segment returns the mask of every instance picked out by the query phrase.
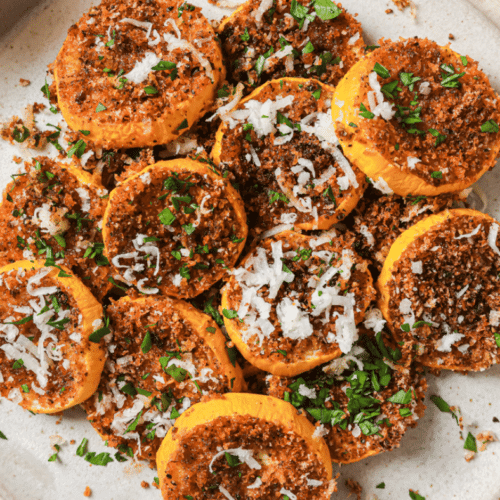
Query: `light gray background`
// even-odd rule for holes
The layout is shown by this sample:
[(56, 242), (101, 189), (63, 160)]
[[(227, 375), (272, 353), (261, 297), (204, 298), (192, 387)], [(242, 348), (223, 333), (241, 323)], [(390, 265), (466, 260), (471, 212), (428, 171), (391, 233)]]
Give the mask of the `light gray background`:
[[(87, 484), (93, 491), (92, 498), (103, 500), (126, 500), (161, 499), (157, 489), (141, 489), (141, 480), (151, 482), (157, 473), (142, 463), (112, 463), (105, 467), (91, 466), (74, 453), (83, 436), (89, 438), (89, 451), (106, 451), (104, 444), (86, 421), (80, 408), (66, 411), (59, 426), (56, 417), (40, 415), (34, 416), (5, 400), (0, 400), (0, 430), (8, 436), (8, 441), (0, 440), (0, 500), (66, 500), (82, 497)], [(500, 496), (500, 443), (493, 443), (470, 463), (465, 463), (463, 446), (457, 427), (449, 415), (441, 414), (429, 401), (430, 407), (416, 429), (409, 431), (403, 439), (401, 448), (340, 469), (340, 490), (333, 499), (348, 498), (343, 481), (348, 478), (358, 480), (364, 489), (363, 499), (398, 500), (408, 499), (409, 488), (417, 490), (428, 500), (466, 499), (471, 500), (498, 500)], [(21, 112), (27, 103), (44, 101), (39, 89), (43, 85), (46, 65), (53, 61), (68, 29), (91, 4), (91, 0), (44, 0), (40, 3), (27, 0), (0, 0), (0, 90), (0, 121)], [(426, 36), (446, 45), (450, 32), (455, 36), (452, 48), (479, 60), (499, 92), (500, 84), (500, 0), (416, 0), (419, 15), (415, 23), (407, 12), (387, 15), (384, 10), (394, 6), (387, 0), (343, 0), (343, 5), (352, 13), (358, 12), (366, 34), (365, 40), (371, 44), (381, 37)], [(429, 395), (438, 394), (451, 404), (460, 405), (466, 423), (474, 433), (490, 430), (500, 436), (500, 424), (491, 422), (494, 416), (500, 418), (500, 365), (485, 372), (464, 376), (446, 372), (438, 378), (429, 375)], [(478, 183), (488, 198), (488, 212), (500, 218), (500, 203), (497, 198), (500, 185), (500, 173), (498, 166)], [(29, 158), (31, 153), (2, 143), (0, 147), (0, 189), (4, 187), (18, 167), (12, 162), (13, 154)], [(51, 453), (50, 438), (57, 434), (66, 440), (60, 453), (60, 462), (47, 463)], [(218, 18), (229, 11), (218, 10), (203, 0), (190, 0), (204, 9), (207, 17)], [(33, 83), (24, 89), (19, 84), (19, 78), (29, 79)], [(384, 490), (375, 488), (382, 480), (387, 485)], [(68, 444), (71, 439), (77, 440), (75, 445)], [(17, 21), (24, 11), (25, 17)]]

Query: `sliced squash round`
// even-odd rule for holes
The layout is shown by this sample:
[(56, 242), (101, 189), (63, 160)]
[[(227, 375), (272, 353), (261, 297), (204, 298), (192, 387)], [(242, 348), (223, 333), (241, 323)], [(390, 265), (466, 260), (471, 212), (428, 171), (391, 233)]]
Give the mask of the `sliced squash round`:
[(107, 199), (107, 191), (86, 172), (67, 165), (63, 165), (44, 157), (39, 157), (25, 164), (25, 171), (14, 176), (14, 180), (5, 188), (0, 209), (0, 232), (2, 236), (0, 243), (0, 266), (24, 259), (45, 258), (49, 264), (55, 261), (62, 263), (78, 276), (98, 299), (102, 299), (112, 285), (108, 281), (109, 264), (103, 253), (104, 247), (101, 232), (102, 222)]
[(494, 165), (500, 151), (500, 102), (487, 77), (479, 68), (476, 61), (426, 39), (413, 38), (394, 42), (382, 41), (382, 46), (352, 67), (337, 87), (332, 104), (332, 112), (339, 140), (348, 159), (357, 165), (373, 181), (384, 185), (399, 195), (423, 195), (434, 196), (444, 193), (458, 192), (470, 186)]
[(227, 332), (243, 356), (253, 365), (272, 374), (283, 376), (297, 375), (350, 351), (353, 343), (357, 338), (356, 325), (363, 319), (365, 311), (375, 295), (371, 275), (367, 268), (368, 264), (353, 251), (349, 241), (331, 232), (317, 238), (286, 231), (264, 241), (241, 261), (241, 266), (233, 271), (231, 278), (223, 290), (221, 307)]
[(224, 56), (231, 70), (228, 76), (232, 83), (242, 82), (250, 88), (271, 79), (282, 77), (303, 77), (316, 78), (326, 83), (335, 85), (351, 66), (363, 56), (362, 25), (341, 6), (333, 2), (323, 2), (314, 6), (305, 0), (285, 0), (274, 3), (268, 0), (260, 1), (249, 0), (237, 9), (221, 23), (218, 30), (221, 39)]
[(219, 168), (237, 182), (252, 226), (256, 235), (279, 225), (301, 229), (327, 229), (350, 213), (361, 197), (366, 187), (365, 176), (347, 161), (338, 145), (329, 111), (334, 88), (311, 79), (284, 78), (266, 83), (240, 102), (231, 113), (221, 115), (223, 122), (218, 130), (212, 156)]
[(498, 278), (500, 271), (500, 251), (497, 246), (499, 225), (491, 216), (470, 209), (453, 209), (425, 218), (403, 233), (392, 246), (377, 283), (380, 292), (379, 305), (397, 341), (413, 343), (420, 363), (433, 368), (466, 371), (482, 370), (500, 361), (500, 299)]
[[(425, 411), (424, 399), (427, 386), (421, 365), (411, 364), (412, 352), (398, 347), (387, 330), (383, 330), (384, 321), (380, 310), (373, 308), (368, 311), (365, 323), (370, 329), (363, 327), (359, 328), (360, 338), (349, 353), (298, 377), (288, 378), (273, 376), (266, 377), (264, 393), (288, 401), (298, 409), (302, 409), (311, 421), (316, 425), (315, 434), (323, 437), (327, 443), (333, 461), (342, 464), (352, 463), (398, 447), (407, 429), (415, 427)], [(380, 330), (377, 335), (373, 330)]]
[(206, 163), (184, 158), (152, 165), (141, 172), (131, 177), (111, 192), (103, 223), (103, 235), (106, 255), (110, 261), (116, 279), (137, 287), (140, 292), (147, 294), (163, 294), (183, 298), (194, 297), (210, 287), (225, 275), (230, 267), (234, 265), (245, 244), (247, 233), (246, 217), (241, 197), (228, 181)]
[(107, 344), (108, 358), (98, 390), (83, 406), (91, 423), (104, 440), (124, 453), (141, 459), (154, 461), (159, 447), (168, 430), (185, 410), (197, 402), (232, 390), (239, 391), (245, 386), (240, 367), (232, 364), (225, 349), (225, 337), (212, 319), (186, 302), (165, 297), (145, 297), (134, 299), (123, 297), (107, 308), (112, 338)]
[(56, 413), (81, 403), (91, 396), (97, 388), (105, 360), (105, 350), (96, 342), (95, 333), (102, 329), (102, 307), (78, 278), (72, 275), (71, 271), (63, 266), (47, 267), (41, 262), (32, 262), (24, 260), (0, 268), (0, 290), (2, 295), (0, 333), (0, 395), (35, 413)]
[(59, 106), (66, 121), (73, 130), (89, 131), (88, 137), (93, 143), (108, 148), (152, 146), (170, 142), (186, 131), (210, 108), (220, 82), (224, 80), (225, 74), (220, 47), (213, 29), (199, 9), (179, 0), (126, 0), (122, 1), (105, 0), (92, 8), (71, 28), (55, 62), (54, 73)]
[(442, 211), (460, 206), (461, 197), (456, 194), (447, 194), (434, 197), (418, 196), (411, 196), (403, 197), (395, 195), (377, 195), (370, 189), (360, 201), (354, 211), (354, 222), (353, 231), (357, 237), (356, 251), (362, 256), (369, 259), (380, 272), (391, 247), (398, 236), (410, 227), (428, 216)]
[(164, 500), (201, 497), (205, 492), (210, 492), (210, 497), (219, 499), (242, 498), (253, 499), (286, 498), (314, 498), (320, 500), (328, 500), (335, 489), (330, 456), (322, 438), (313, 436), (314, 426), (290, 404), (272, 397), (252, 394), (227, 394), (219, 398), (195, 405), (184, 413), (169, 432), (158, 451), (157, 462), (160, 486)]

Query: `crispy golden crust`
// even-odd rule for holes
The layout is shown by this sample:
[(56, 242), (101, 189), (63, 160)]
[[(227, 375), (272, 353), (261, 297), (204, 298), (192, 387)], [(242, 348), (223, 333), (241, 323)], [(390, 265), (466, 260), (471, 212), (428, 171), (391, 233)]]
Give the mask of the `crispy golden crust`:
[[(215, 91), (225, 75), (220, 48), (212, 28), (199, 9), (184, 4), (177, 0), (127, 0), (117, 3), (112, 0), (103, 0), (99, 6), (91, 8), (69, 31), (68, 36), (56, 60), (54, 73), (61, 112), (72, 130), (90, 130), (89, 139), (96, 144), (110, 148), (150, 146), (167, 143), (186, 131), (205, 113), (215, 97)], [(163, 66), (157, 66), (163, 60)]]
[[(440, 47), (434, 42), (424, 39), (412, 39), (394, 42), (382, 41), (382, 47), (374, 51), (354, 66), (337, 87), (332, 106), (332, 111), (338, 137), (348, 158), (359, 166), (367, 176), (376, 181), (382, 178), (395, 193), (404, 196), (409, 194), (434, 196), (443, 193), (458, 192), (471, 185), (493, 166), (500, 151), (500, 103), (487, 77), (478, 67), (478, 63), (469, 57), (462, 57), (447, 47)], [(378, 98), (375, 91), (378, 86), (382, 87)], [(382, 113), (379, 118), (371, 112)]]
[[(166, 437), (158, 453), (158, 468), (161, 490), (165, 500), (179, 500), (189, 495), (221, 500), (228, 498), (227, 494), (242, 498), (265, 499), (298, 494), (317, 499), (329, 499), (335, 488), (328, 450), (321, 438), (312, 438), (314, 427), (290, 405), (275, 398), (246, 394), (229, 394), (218, 399), (196, 405), (179, 418), (175, 426)], [(228, 456), (218, 452), (222, 449), (228, 450), (229, 455), (237, 449), (246, 451), (254, 461), (237, 460), (239, 465), (230, 466)], [(310, 485), (310, 480), (315, 480), (320, 484)]]
[[(242, 82), (250, 88), (249, 84), (258, 85), (271, 79), (283, 77), (294, 77), (317, 78), (326, 83), (336, 85), (340, 79), (363, 54), (363, 42), (361, 25), (345, 9), (332, 7), (327, 19), (316, 15), (315, 10), (310, 8), (310, 4), (304, 0), (297, 0), (297, 11), (301, 8), (315, 16), (313, 21), (307, 20), (305, 26), (303, 17), (295, 20), (290, 14), (292, 4), (291, 0), (278, 0), (272, 3), (272, 9), (260, 13), (261, 1), (250, 0), (237, 9), (234, 13), (222, 22), (218, 29), (222, 42), (222, 49), (228, 65), (230, 82)], [(279, 57), (281, 49), (291, 46), (295, 51), (287, 57)]]
[[(388, 333), (384, 331), (376, 341), (374, 331), (360, 328), (360, 338), (350, 355), (318, 368), (299, 377), (283, 378), (272, 376), (266, 378), (264, 393), (291, 402), (298, 408), (305, 408), (305, 414), (316, 426), (318, 434), (323, 436), (328, 446), (333, 461), (339, 463), (352, 463), (398, 447), (403, 436), (408, 428), (415, 427), (425, 411), (424, 399), (427, 384), (423, 376), (423, 368), (411, 364), (409, 353), (402, 355)], [(388, 400), (401, 391), (407, 394), (411, 389), (411, 395), (403, 405)], [(361, 394), (373, 399), (360, 403)], [(385, 347), (385, 354), (380, 349), (381, 345)], [(365, 417), (359, 418), (363, 412)]]
[(240, 196), (227, 180), (203, 163), (187, 159), (178, 159), (167, 162), (160, 162), (129, 178), (112, 192), (104, 218), (103, 233), (106, 254), (116, 272), (145, 293), (159, 293), (184, 298), (196, 296), (211, 286), (225, 275), (228, 268), (234, 265), (244, 246), (247, 234), (246, 216)]
[[(108, 346), (108, 359), (98, 391), (83, 406), (92, 425), (109, 444), (126, 453), (132, 453), (139, 458), (154, 461), (162, 439), (179, 414), (200, 400), (207, 400), (215, 394), (242, 390), (244, 382), (239, 366), (231, 364), (225, 349), (225, 338), (215, 322), (186, 302), (168, 298), (141, 298), (134, 300), (124, 297), (107, 308), (113, 337)], [(132, 425), (137, 417), (136, 426)]]
[(498, 280), (500, 269), (497, 245), (500, 241), (497, 235), (498, 223), (489, 216), (473, 210), (457, 209), (443, 212), (424, 219), (403, 233), (392, 246), (377, 284), (381, 294), (379, 301), (380, 307), (397, 340), (414, 343), (421, 363), (432, 368), (464, 371), (469, 370), (482, 370), (500, 361), (499, 335), (500, 299)]
[(102, 325), (102, 307), (78, 278), (72, 276), (68, 268), (45, 267), (41, 262), (19, 261), (0, 268), (0, 290), (3, 298), (0, 308), (2, 331), (0, 335), (0, 373), (2, 380), (0, 395), (7, 398), (36, 413), (56, 413), (81, 403), (95, 391), (99, 382), (105, 359), (104, 351), (99, 344), (90, 340), (90, 335)]
[[(284, 232), (262, 242), (259, 247), (245, 257), (223, 291), (221, 307), (228, 334), (246, 359), (258, 368), (277, 375), (294, 376), (340, 356), (346, 344), (341, 341), (345, 334), (343, 329), (351, 329), (364, 318), (364, 313), (375, 294), (366, 262), (353, 252), (349, 245), (335, 234), (318, 239), (291, 232)], [(336, 322), (339, 314), (346, 321), (346, 325)], [(277, 290), (275, 284), (282, 282)]]
[[(254, 236), (280, 224), (292, 225), (297, 229), (329, 229), (335, 223), (343, 219), (352, 211), (366, 187), (364, 176), (356, 167), (351, 167), (335, 144), (335, 136), (328, 108), (334, 89), (315, 80), (285, 78), (266, 83), (240, 102), (233, 116), (266, 101), (277, 102), (285, 98), (285, 103), (277, 113), (271, 111), (265, 106), (246, 119), (235, 120), (227, 117), (218, 130), (212, 156), (216, 164), (237, 182), (252, 224)], [(260, 121), (264, 134), (253, 125), (253, 121)], [(269, 120), (259, 120), (261, 114), (271, 116)], [(281, 138), (280, 130), (287, 134)]]
[(107, 280), (109, 267), (107, 260), (103, 255), (103, 242), (100, 230), (107, 200), (107, 191), (86, 172), (55, 162), (44, 157), (39, 157), (26, 164), (26, 173), (14, 176), (14, 181), (6, 187), (0, 209), (0, 232), (2, 236), (0, 243), (0, 264), (4, 265), (25, 258), (32, 261), (38, 255), (48, 260), (52, 258), (70, 268), (72, 273), (78, 276), (98, 299), (102, 299), (112, 286)]
[(364, 196), (354, 210), (354, 223), (353, 230), (357, 236), (355, 247), (356, 251), (362, 256), (370, 259), (378, 271), (380, 271), (392, 245), (399, 235), (414, 224), (428, 216), (459, 205), (458, 201), (462, 201), (460, 195), (455, 194), (441, 195), (436, 197), (414, 196), (402, 197), (395, 195), (388, 196), (386, 195), (374, 194), (374, 190), (365, 193), (369, 196)]

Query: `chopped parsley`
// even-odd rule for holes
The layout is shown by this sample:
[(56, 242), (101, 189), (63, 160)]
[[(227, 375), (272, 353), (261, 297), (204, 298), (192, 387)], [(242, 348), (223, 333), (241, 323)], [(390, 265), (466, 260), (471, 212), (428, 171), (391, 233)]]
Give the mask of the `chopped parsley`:
[(141, 351), (145, 354), (146, 354), (151, 350), (152, 346), (152, 342), (151, 335), (149, 331), (147, 331), (141, 344)]
[(477, 453), (477, 442), (475, 437), (469, 432), (465, 440), (464, 447), (464, 449)]
[(481, 131), (484, 133), (498, 133), (500, 129), (499, 125), (492, 119), (490, 119), (481, 126)]
[(234, 319), (238, 317), (238, 315), (237, 311), (225, 309), (224, 307), (223, 311), (223, 315), (228, 319)]
[(86, 454), (87, 450), (88, 440), (87, 438), (83, 438), (82, 442), (80, 444), (77, 449), (76, 454), (78, 456), (82, 457)]
[(370, 112), (362, 102), (360, 106), (360, 111), (359, 115), (364, 118), (368, 119), (372, 119), (376, 116), (371, 111)]
[(435, 146), (439, 146), (441, 144), (446, 141), (447, 136), (442, 134), (438, 131), (436, 129), (430, 128), (428, 131), (432, 136), (436, 137)]
[(457, 424), (458, 426), (459, 424), (459, 420), (457, 415), (451, 408), (449, 404), (440, 397), (433, 394), (430, 398), (431, 400), (437, 407), (440, 411), (446, 413), (450, 413), (455, 420)]
[(167, 207), (158, 214), (159, 220), (160, 218), (161, 223), (168, 226), (172, 224), (176, 218), (175, 216), (168, 207)]
[(379, 63), (377, 62), (372, 70), (376, 73), (381, 77), (384, 79), (387, 79), (391, 77), (389, 70)]
[[(89, 452), (85, 455), (84, 459), (92, 465), (105, 466), (109, 463), (114, 461), (112, 457), (111, 459), (110, 453), (106, 452), (103, 452), (99, 454), (97, 454), (94, 452)], [(141, 413), (142, 415), (142, 410)]]
[(107, 110), (107, 107), (105, 106), (101, 103), (100, 102), (97, 106), (95, 111), (98, 113), (103, 111)]

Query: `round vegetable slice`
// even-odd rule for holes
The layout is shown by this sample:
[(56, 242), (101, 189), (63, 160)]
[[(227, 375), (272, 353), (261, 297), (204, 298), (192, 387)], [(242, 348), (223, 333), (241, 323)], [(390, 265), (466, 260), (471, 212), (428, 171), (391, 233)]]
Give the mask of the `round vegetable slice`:
[(86, 172), (70, 166), (59, 164), (47, 158), (39, 157), (26, 164), (25, 172), (14, 175), (13, 180), (5, 189), (0, 210), (0, 231), (3, 236), (0, 242), (0, 264), (5, 264), (24, 259), (33, 260), (37, 257), (46, 259), (47, 263), (61, 262), (80, 278), (97, 298), (102, 299), (112, 285), (107, 281), (109, 264), (103, 254), (104, 246), (100, 231), (106, 203), (107, 191)]
[(174, 295), (180, 298), (194, 297), (210, 287), (227, 273), (228, 268), (234, 265), (244, 246), (247, 234), (246, 217), (242, 201), (237, 191), (214, 169), (209, 169), (206, 164), (188, 159), (178, 159), (167, 162), (160, 162), (131, 177), (111, 192), (104, 218), (103, 233), (106, 254), (115, 273), (115, 279), (136, 285), (141, 293)]
[[(403, 436), (408, 428), (415, 427), (425, 411), (424, 398), (427, 384), (423, 376), (423, 370), (419, 365), (411, 364), (412, 351), (402, 353), (386, 330), (382, 331), (384, 321), (379, 309), (370, 309), (365, 322), (373, 329), (360, 328), (360, 337), (349, 354), (295, 378), (266, 377), (264, 393), (288, 401), (298, 409), (303, 409), (310, 420), (316, 424), (315, 434), (323, 437), (327, 443), (333, 461), (339, 463), (352, 463), (398, 447)], [(381, 331), (375, 335), (373, 328)]]
[(257, 235), (278, 225), (300, 229), (327, 229), (350, 213), (363, 194), (366, 184), (364, 175), (347, 161), (338, 145), (329, 110), (334, 89), (315, 80), (285, 78), (268, 82), (239, 103), (234, 111), (220, 115), (224, 121), (218, 130), (212, 154), (215, 163), (224, 171), (228, 171), (237, 183), (251, 222)]
[(326, 83), (335, 85), (346, 72), (363, 54), (362, 26), (340, 6), (330, 0), (323, 0), (313, 5), (304, 0), (256, 1), (249, 0), (220, 24), (218, 31), (221, 37), (223, 53), (231, 69), (229, 76), (231, 82), (242, 82), (250, 87), (281, 76), (316, 78)]
[(473, 210), (455, 208), (426, 218), (405, 231), (393, 244), (386, 260), (377, 284), (380, 291), (379, 305), (396, 339), (414, 345), (420, 362), (432, 368), (464, 371), (473, 370), (482, 370), (500, 361), (500, 306), (498, 278), (500, 271), (499, 250), (497, 246), (499, 224), (489, 216)]
[(97, 6), (93, 7), (71, 28), (55, 62), (54, 74), (60, 109), (69, 126), (74, 130), (87, 130), (90, 141), (107, 148), (152, 146), (170, 142), (186, 131), (207, 111), (215, 97), (216, 89), (225, 76), (221, 51), (212, 27), (202, 14), (200, 9), (177, 0), (125, 0), (117, 3), (113, 0), (104, 0)]
[(381, 47), (356, 64), (345, 76), (337, 87), (332, 106), (332, 111), (338, 137), (347, 157), (375, 182), (402, 196), (411, 194), (435, 196), (443, 193), (458, 192), (470, 186), (494, 165), (500, 150), (500, 102), (487, 77), (478, 67), (478, 63), (469, 57), (461, 56), (446, 47), (441, 47), (429, 40), (416, 38), (396, 42), (384, 41)]
[(302, 415), (298, 414), (292, 405), (273, 397), (250, 394), (228, 394), (211, 401), (193, 406), (180, 417), (163, 442), (158, 453), (157, 463), (161, 490), (165, 500), (181, 498), (199, 498), (202, 494), (207, 498), (219, 499), (248, 498), (256, 499), (305, 497), (328, 500), (335, 489), (329, 452), (322, 438), (313, 436), (314, 426)]
[(127, 455), (154, 461), (162, 439), (177, 417), (193, 404), (220, 393), (243, 390), (244, 380), (239, 366), (232, 364), (225, 349), (225, 337), (213, 320), (186, 302), (165, 297), (144, 297), (133, 300), (125, 296), (107, 308), (112, 337), (107, 344), (108, 358), (101, 382), (94, 396), (83, 404), (92, 425), (107, 442)]
[(360, 322), (375, 293), (367, 263), (354, 252), (348, 239), (331, 232), (317, 238), (287, 231), (261, 242), (259, 246), (242, 260), (241, 267), (233, 271), (230, 281), (223, 290), (221, 307), (227, 332), (241, 353), (251, 364), (270, 373), (283, 376), (294, 376), (340, 356), (343, 352), (348, 353), (357, 337), (356, 324)]
[(356, 250), (362, 257), (369, 258), (379, 272), (380, 272), (391, 247), (399, 235), (414, 224), (430, 215), (458, 206), (458, 202), (463, 200), (460, 195), (451, 194), (441, 195), (436, 197), (414, 196), (401, 197), (396, 195), (375, 195), (370, 189), (364, 196), (354, 210), (354, 223), (353, 230), (357, 236), (357, 243)]
[(71, 271), (63, 266), (45, 267), (43, 263), (23, 260), (0, 268), (0, 288), (3, 300), (0, 306), (0, 395), (35, 413), (56, 413), (81, 403), (92, 395), (98, 386), (105, 359), (104, 350), (95, 341), (94, 332), (105, 328), (102, 323), (102, 307), (78, 278), (71, 275)]

